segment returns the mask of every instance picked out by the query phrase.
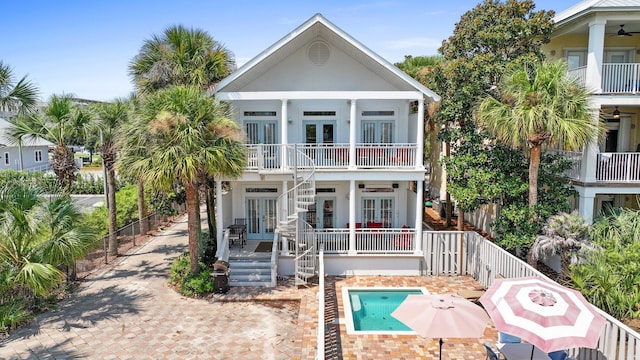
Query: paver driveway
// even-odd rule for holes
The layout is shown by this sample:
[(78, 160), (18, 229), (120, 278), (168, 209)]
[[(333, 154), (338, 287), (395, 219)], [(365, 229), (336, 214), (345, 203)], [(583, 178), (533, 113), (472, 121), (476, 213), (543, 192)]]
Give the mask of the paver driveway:
[(170, 265), (176, 257), (187, 249), (186, 217), (181, 219), (173, 226), (130, 255), (124, 256), (118, 265), (97, 275), (77, 292), (59, 304), (57, 310), (42, 314), (29, 326), (17, 331), (0, 343), (0, 359), (266, 359), (294, 359), (294, 341), (298, 308), (295, 303), (277, 307), (251, 302), (218, 302), (184, 298), (166, 286)]

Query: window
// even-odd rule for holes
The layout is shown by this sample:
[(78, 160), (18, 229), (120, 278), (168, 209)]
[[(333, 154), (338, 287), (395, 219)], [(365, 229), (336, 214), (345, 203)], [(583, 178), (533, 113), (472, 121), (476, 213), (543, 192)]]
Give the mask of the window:
[(568, 65), (569, 70), (584, 66), (586, 66), (586, 50), (568, 50), (565, 55)]
[(336, 115), (336, 111), (304, 111), (303, 114), (303, 116), (328, 116), (335, 117)]
[(4, 164), (6, 165), (10, 165), (10, 157), (8, 152), (5, 152), (4, 155)]
[(251, 117), (274, 117), (276, 116), (276, 112), (274, 111), (244, 111), (244, 116)]
[(42, 151), (40, 150), (36, 150), (35, 153), (35, 162), (42, 162)]

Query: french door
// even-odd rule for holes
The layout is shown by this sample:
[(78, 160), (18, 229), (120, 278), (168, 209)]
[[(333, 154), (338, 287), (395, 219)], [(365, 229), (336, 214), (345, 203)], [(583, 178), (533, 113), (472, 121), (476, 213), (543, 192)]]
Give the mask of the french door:
[(394, 142), (394, 121), (380, 120), (362, 120), (362, 143), (390, 143)]
[(314, 204), (309, 206), (305, 219), (314, 229), (330, 229), (335, 227), (335, 198), (329, 198), (317, 197)]
[(257, 155), (264, 166), (270, 168), (279, 167), (279, 159), (280, 153), (277, 146), (278, 142), (277, 123), (276, 121), (268, 121), (262, 120), (260, 121), (252, 120), (250, 121), (245, 121), (245, 129), (248, 144), (262, 144), (262, 152)]
[(274, 232), (277, 225), (277, 198), (273, 197), (255, 197), (255, 198), (246, 198), (247, 224), (247, 239), (260, 240), (267, 239), (272, 240), (274, 236)]
[(316, 162), (317, 165), (322, 165), (328, 160), (333, 159), (333, 149), (329, 146), (335, 143), (335, 121), (331, 120), (315, 120), (313, 121), (304, 121), (304, 130), (305, 142), (308, 146), (306, 150), (307, 155)]
[(381, 223), (383, 228), (389, 228), (393, 226), (394, 203), (394, 199), (390, 197), (366, 197), (362, 199), (362, 218), (365, 225), (368, 223)]

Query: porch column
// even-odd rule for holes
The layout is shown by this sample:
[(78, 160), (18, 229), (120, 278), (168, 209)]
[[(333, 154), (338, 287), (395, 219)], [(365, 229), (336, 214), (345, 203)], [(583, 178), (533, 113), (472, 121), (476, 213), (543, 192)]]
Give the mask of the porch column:
[(215, 181), (215, 201), (216, 223), (216, 236), (217, 248), (220, 249), (222, 244), (224, 227), (223, 222), (222, 189), (222, 182), (222, 180)]
[[(584, 182), (596, 182), (596, 174), (597, 158), (599, 151), (597, 134), (585, 147), (583, 151), (581, 162), (580, 173), (580, 180)], [(599, 122), (599, 109), (592, 109), (593, 122)]]
[(282, 143), (281, 150), (281, 157), (280, 166), (282, 170), (287, 170), (287, 151), (286, 146), (288, 143), (288, 99), (281, 99), (281, 145)]
[(416, 139), (416, 168), (424, 168), (424, 99), (420, 99), (418, 102), (418, 119)]
[(350, 180), (349, 185), (349, 246), (348, 255), (356, 255), (356, 196), (356, 191), (355, 180)]
[[(281, 213), (276, 217), (280, 223), (280, 221), (285, 221), (288, 215), (288, 205), (287, 196), (282, 196), (281, 201), (280, 208), (277, 210)], [(282, 244), (282, 248), (281, 255), (285, 256), (289, 255), (288, 241), (283, 237), (281, 237)], [(282, 194), (286, 194), (288, 190), (288, 184), (286, 180), (282, 180)], [(277, 225), (280, 226), (280, 224)]]
[(415, 234), (414, 253), (416, 255), (422, 255), (422, 216), (424, 212), (424, 197), (423, 199), (424, 188), (423, 190), (424, 181), (417, 181), (416, 207), (415, 226), (416, 236)]
[(349, 135), (350, 133), (349, 140), (349, 169), (356, 169), (356, 133), (357, 129), (356, 125), (357, 111), (357, 102), (355, 98), (350, 101), (350, 130)]
[(594, 210), (595, 198), (595, 194), (593, 190), (585, 188), (578, 188), (579, 197), (579, 201), (578, 205), (579, 215), (589, 224), (593, 223)]
[(630, 142), (630, 134), (632, 134), (631, 124), (631, 120), (629, 116), (622, 116), (620, 119), (619, 135), (620, 133), (622, 135), (618, 137), (618, 147), (617, 152), (635, 152), (635, 149), (631, 147)]
[(596, 93), (602, 93), (602, 73), (603, 53), (604, 45), (606, 20), (597, 18), (589, 23), (589, 30), (588, 49), (586, 75), (586, 88), (590, 90), (595, 90)]

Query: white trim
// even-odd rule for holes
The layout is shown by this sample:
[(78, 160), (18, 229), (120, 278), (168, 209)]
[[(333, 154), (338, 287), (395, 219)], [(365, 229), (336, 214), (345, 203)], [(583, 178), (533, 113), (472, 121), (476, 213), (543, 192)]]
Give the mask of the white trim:
[(394, 100), (419, 100), (423, 99), (423, 93), (416, 91), (264, 91), (260, 92), (222, 92), (216, 94), (216, 98), (223, 101), (246, 100), (279, 100), (283, 99), (294, 100), (314, 99), (315, 100), (326, 99), (330, 100), (343, 99), (351, 99), (364, 100), (368, 99), (379, 100), (383, 99)]

